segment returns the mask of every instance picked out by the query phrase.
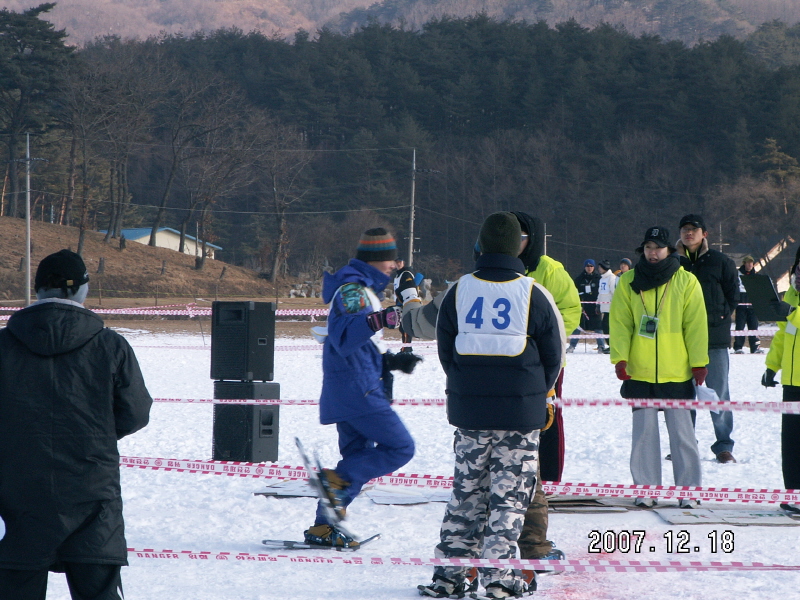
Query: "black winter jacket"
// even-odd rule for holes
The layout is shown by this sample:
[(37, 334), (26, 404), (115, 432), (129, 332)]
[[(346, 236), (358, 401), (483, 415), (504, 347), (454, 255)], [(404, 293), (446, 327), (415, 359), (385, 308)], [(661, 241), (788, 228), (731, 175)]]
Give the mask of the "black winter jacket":
[[(575, 284), (578, 291), (582, 309), (581, 327), (588, 331), (600, 330), (602, 327), (602, 318), (598, 304), (588, 304), (585, 302), (592, 302), (597, 300), (598, 296), (601, 277), (596, 270), (589, 274), (583, 269), (574, 279)], [(586, 291), (588, 285), (590, 292)]]
[[(528, 431), (542, 428), (546, 423), (546, 395), (555, 383), (561, 368), (563, 352), (563, 342), (554, 305), (538, 287), (534, 286), (531, 296), (527, 329), (528, 338), (525, 349), (519, 356), (511, 357), (500, 356), (460, 355), (455, 351), (455, 342), (458, 331), (456, 300), (457, 286), (453, 286), (446, 295), (440, 308), (437, 324), (437, 334), (439, 357), (447, 378), (447, 411), (450, 424), (460, 428), (475, 430), (503, 430)], [(475, 277), (490, 281), (510, 281), (524, 274), (524, 267), (520, 259), (500, 254), (485, 254), (477, 259)]]
[(0, 334), (0, 513), (7, 527), (6, 535), (0, 542), (0, 568), (37, 570), (50, 568), (62, 562), (127, 565), (127, 553), (124, 535), (117, 440), (146, 426), (152, 400), (145, 386), (134, 352), (122, 336), (106, 328), (97, 315), (75, 303), (58, 300), (38, 302), (14, 314)]
[(739, 302), (739, 279), (734, 261), (719, 251), (709, 248), (707, 240), (703, 240), (697, 257), (693, 262), (687, 255), (686, 249), (680, 241), (676, 245), (681, 264), (684, 269), (694, 274), (700, 282), (703, 291), (709, 327), (709, 349), (730, 348), (732, 315)]

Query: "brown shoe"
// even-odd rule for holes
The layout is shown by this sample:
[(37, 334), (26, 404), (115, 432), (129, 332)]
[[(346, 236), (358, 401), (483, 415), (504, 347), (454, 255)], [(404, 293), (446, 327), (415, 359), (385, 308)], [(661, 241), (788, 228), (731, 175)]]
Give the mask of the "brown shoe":
[(717, 454), (716, 458), (718, 462), (723, 464), (730, 463), (735, 463), (737, 462), (731, 452), (727, 451), (724, 451)]

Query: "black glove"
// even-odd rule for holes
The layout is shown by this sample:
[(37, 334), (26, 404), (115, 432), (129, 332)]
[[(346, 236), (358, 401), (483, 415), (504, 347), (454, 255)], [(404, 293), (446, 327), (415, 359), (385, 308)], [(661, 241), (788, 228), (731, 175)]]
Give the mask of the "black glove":
[(402, 309), (397, 306), (391, 306), (380, 311), (374, 312), (366, 316), (367, 322), (370, 328), (376, 332), (385, 327), (390, 329), (394, 329), (398, 327), (402, 318)]
[(776, 387), (777, 383), (778, 383), (775, 379), (776, 372), (768, 368), (762, 376), (761, 381), (761, 385), (765, 387)]
[(395, 294), (399, 297), (401, 304), (411, 300), (419, 300), (419, 293), (415, 281), (414, 275), (411, 271), (405, 270), (400, 273), (394, 280), (394, 288)]
[(387, 352), (383, 354), (385, 366), (390, 370), (398, 370), (410, 375), (418, 363), (424, 359), (420, 356), (407, 352), (395, 353)]

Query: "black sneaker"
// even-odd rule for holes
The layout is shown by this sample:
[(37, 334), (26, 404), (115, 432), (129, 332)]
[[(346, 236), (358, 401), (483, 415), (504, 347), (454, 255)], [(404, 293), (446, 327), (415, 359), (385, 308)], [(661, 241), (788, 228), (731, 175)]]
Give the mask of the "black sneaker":
[(790, 504), (780, 504), (780, 508), (786, 512), (790, 516), (796, 518), (800, 517), (800, 505), (796, 504)]
[(417, 586), (420, 595), (435, 598), (463, 598), (469, 589), (466, 581), (462, 580), (458, 582), (434, 573), (431, 584)]
[(526, 583), (522, 580), (514, 580), (513, 582), (503, 583), (497, 582), (487, 585), (485, 589), (485, 593), (482, 597), (494, 600), (498, 600), (510, 598), (519, 598), (529, 594), (532, 591)]

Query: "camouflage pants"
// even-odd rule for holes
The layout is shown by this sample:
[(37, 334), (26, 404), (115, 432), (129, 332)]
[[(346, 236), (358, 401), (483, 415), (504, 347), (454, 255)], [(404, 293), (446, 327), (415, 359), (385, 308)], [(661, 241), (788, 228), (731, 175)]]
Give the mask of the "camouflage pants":
[[(517, 541), (521, 531), (525, 514), (535, 486), (538, 463), (539, 430), (524, 434), (516, 431), (456, 429), (454, 442), (455, 464), (453, 491), (445, 513), (440, 533), (440, 541), (435, 550), (436, 557), (501, 558), (515, 558)], [(515, 580), (521, 580), (520, 574), (510, 569), (488, 569), (479, 569), (483, 586), (499, 581), (513, 589)], [(463, 581), (468, 569), (459, 567), (437, 567), (435, 573), (457, 582)]]

